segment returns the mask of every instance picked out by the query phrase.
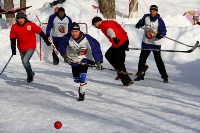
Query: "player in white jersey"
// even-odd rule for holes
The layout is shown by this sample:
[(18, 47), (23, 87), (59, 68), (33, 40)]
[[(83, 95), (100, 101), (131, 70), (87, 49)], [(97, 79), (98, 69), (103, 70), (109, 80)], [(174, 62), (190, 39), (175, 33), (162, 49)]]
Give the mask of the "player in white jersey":
[[(69, 33), (70, 29), (70, 28), (72, 25), (72, 21), (70, 17), (65, 15), (65, 9), (62, 7), (61, 6), (58, 10), (58, 12), (53, 14), (49, 17), (48, 23), (46, 31), (47, 36), (50, 36), (51, 29), (52, 31), (53, 42), (56, 47), (56, 49), (60, 41), (65, 34)], [(56, 65), (59, 63), (59, 59), (55, 52), (53, 51), (52, 55), (53, 57), (53, 64)]]

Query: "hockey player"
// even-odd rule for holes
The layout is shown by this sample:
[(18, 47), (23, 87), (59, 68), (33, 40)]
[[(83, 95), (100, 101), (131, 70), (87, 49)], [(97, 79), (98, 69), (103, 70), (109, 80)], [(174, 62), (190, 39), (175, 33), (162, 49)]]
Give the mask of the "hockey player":
[[(139, 29), (140, 27), (145, 26), (143, 38), (142, 43), (142, 49), (158, 49), (157, 50), (161, 49), (161, 45), (156, 45), (156, 41), (160, 40), (162, 38), (166, 35), (167, 30), (164, 22), (158, 13), (158, 7), (155, 5), (151, 5), (150, 8), (150, 14), (145, 14), (142, 19), (139, 20), (135, 27)], [(163, 78), (164, 83), (168, 83), (168, 75), (167, 75), (164, 63), (161, 57), (161, 52), (159, 51), (154, 51), (152, 50), (152, 52), (153, 52), (156, 64), (161, 75), (162, 80)], [(151, 52), (151, 50), (141, 50), (140, 57), (139, 56), (138, 72), (139, 72), (143, 69), (144, 69), (146, 61), (148, 57)], [(137, 81), (144, 80), (144, 75), (146, 74), (144, 74), (139, 76), (135, 79), (133, 80)]]
[(83, 101), (85, 96), (85, 88), (87, 83), (86, 80), (86, 76), (88, 68), (88, 66), (81, 63), (89, 64), (93, 64), (92, 65), (96, 64), (96, 68), (99, 70), (102, 70), (103, 68), (104, 67), (100, 64), (103, 62), (103, 58), (99, 42), (89, 35), (84, 33), (80, 31), (80, 28), (78, 24), (73, 22), (71, 30), (71, 34), (68, 34), (63, 37), (63, 41), (59, 44), (59, 48), (58, 48), (60, 52), (63, 57), (65, 62), (71, 65), (73, 77), (74, 77), (74, 82), (79, 83), (80, 83), (80, 86), (78, 90), (79, 94), (78, 102), (79, 101)]
[(39, 34), (49, 46), (51, 45), (47, 37), (40, 27), (39, 27), (34, 23), (28, 20), (26, 14), (22, 12), (18, 12), (16, 16), (16, 23), (12, 25), (10, 33), (10, 37), (12, 54), (15, 55), (16, 55), (16, 39), (17, 41), (17, 46), (19, 50), (22, 62), (23, 65), (26, 70), (27, 74), (27, 82), (32, 82), (35, 73), (32, 70), (30, 62), (29, 62), (36, 48), (36, 37), (35, 33)]
[[(96, 28), (101, 29), (101, 30), (109, 40), (112, 44), (112, 45), (107, 51), (105, 55), (105, 57), (113, 67), (117, 70), (126, 72), (125, 61), (126, 54), (124, 52), (128, 50), (129, 40), (126, 32), (121, 26), (121, 25), (116, 22), (111, 20), (107, 21), (101, 21), (103, 20), (99, 17), (94, 17), (92, 20), (92, 25)], [(133, 84), (133, 82), (129, 76), (130, 75), (117, 73), (122, 82), (124, 86), (128, 86), (132, 84)]]
[[(66, 16), (65, 11), (66, 10), (62, 7), (61, 6), (58, 10), (58, 12), (51, 15), (49, 18), (46, 31), (47, 36), (50, 36), (51, 29), (53, 29), (52, 32), (53, 42), (56, 48), (57, 48), (57, 47), (59, 43), (59, 42), (65, 34), (69, 33), (70, 28), (72, 23), (72, 21), (70, 17)], [(55, 52), (53, 50), (52, 54), (53, 58), (53, 63), (54, 65), (58, 65), (59, 63), (59, 59)]]

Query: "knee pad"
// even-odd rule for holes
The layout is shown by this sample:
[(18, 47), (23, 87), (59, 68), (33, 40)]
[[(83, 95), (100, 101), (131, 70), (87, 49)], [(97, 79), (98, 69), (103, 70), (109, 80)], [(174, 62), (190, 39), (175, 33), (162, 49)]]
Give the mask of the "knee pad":
[(80, 83), (79, 78), (80, 77), (74, 77), (74, 82), (76, 83)]
[(86, 73), (80, 73), (79, 75), (79, 79), (80, 83), (85, 83), (86, 81)]

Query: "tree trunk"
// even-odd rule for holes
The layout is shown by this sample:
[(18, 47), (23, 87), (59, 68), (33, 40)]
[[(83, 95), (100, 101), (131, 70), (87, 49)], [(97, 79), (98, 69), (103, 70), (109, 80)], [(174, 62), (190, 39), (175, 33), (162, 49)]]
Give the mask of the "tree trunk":
[(115, 19), (116, 18), (115, 7), (115, 0), (98, 0), (99, 5), (100, 13), (103, 13), (101, 14), (105, 17), (103, 18), (111, 19)]
[(132, 17), (136, 16), (138, 9), (138, 4), (137, 0), (131, 0), (129, 6), (129, 18), (134, 18)]
[[(6, 20), (9, 26), (11, 26), (14, 22), (15, 24), (15, 15), (13, 14), (6, 14)], [(14, 8), (14, 5), (13, 0), (4, 0), (4, 6), (6, 10), (13, 8)]]
[[(26, 0), (20, 0), (20, 6), (21, 8), (26, 7)], [(26, 12), (26, 10), (23, 10), (23, 12)]]

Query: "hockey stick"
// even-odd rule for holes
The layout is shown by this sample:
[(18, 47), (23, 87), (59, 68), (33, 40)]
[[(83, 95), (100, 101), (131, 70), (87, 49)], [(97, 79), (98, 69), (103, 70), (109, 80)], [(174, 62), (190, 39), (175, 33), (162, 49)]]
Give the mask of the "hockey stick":
[[(166, 36), (161, 35), (161, 37), (171, 40), (180, 44), (184, 45), (188, 47), (192, 47), (194, 46), (188, 45), (186, 44), (171, 38)], [(141, 29), (145, 29), (143, 26)], [(153, 32), (156, 34), (157, 34), (157, 32)], [(200, 47), (199, 45), (198, 47)]]
[[(136, 74), (137, 73), (126, 72), (122, 71), (109, 68), (103, 68), (103, 70), (108, 70), (123, 74), (131, 75), (135, 76), (139, 76), (145, 73), (144, 72), (144, 71), (139, 72)], [(89, 64), (76, 61), (74, 61), (74, 59), (68, 56), (68, 58), (69, 58), (73, 61), (70, 63), (73, 63), (85, 66), (92, 67), (96, 67), (96, 65)]]
[(59, 53), (54, 44), (51, 38), (49, 37), (48, 39), (51, 44), (52, 49), (53, 49), (57, 56)]
[(129, 48), (129, 50), (141, 50), (154, 51), (158, 51), (171, 52), (176, 52), (189, 53), (193, 52), (199, 45), (199, 41), (197, 41), (193, 47), (192, 45), (192, 48), (188, 50), (184, 51), (174, 50), (168, 50), (154, 49), (149, 49), (135, 48)]
[(4, 67), (0, 74), (1, 76), (9, 63), (13, 56), (12, 54), (11, 56)]
[[(189, 47), (194, 47), (181, 42), (171, 38), (166, 36), (164, 36), (160, 35), (163, 37), (173, 41), (186, 46)], [(198, 47), (200, 47), (199, 45)]]
[(51, 38), (49, 36), (48, 40), (51, 44), (51, 46), (54, 51), (59, 58), (61, 58), (62, 57), (63, 58), (57, 49), (54, 44)]
[(143, 71), (136, 73), (126, 72), (122, 71), (109, 68), (103, 68), (103, 70), (108, 70), (113, 71), (118, 73), (130, 75), (135, 76), (139, 76), (145, 73)]
[[(119, 73), (124, 74), (130, 75), (137, 76), (144, 74), (144, 72), (141, 72), (137, 74), (136, 73), (126, 72), (122, 71), (109, 68), (103, 68), (103, 70), (108, 70)], [(85, 63), (77, 62), (71, 62), (74, 63), (86, 66), (91, 67), (96, 67), (96, 65), (89, 64)]]

